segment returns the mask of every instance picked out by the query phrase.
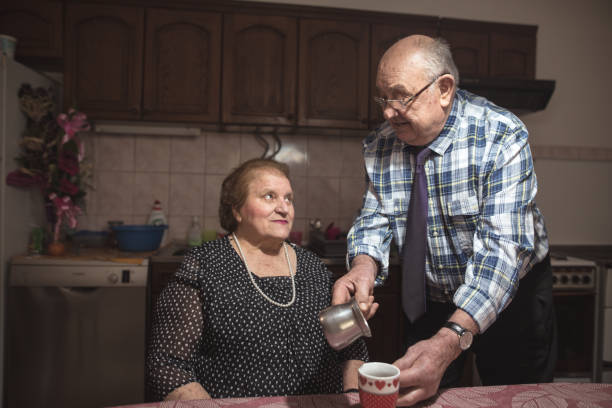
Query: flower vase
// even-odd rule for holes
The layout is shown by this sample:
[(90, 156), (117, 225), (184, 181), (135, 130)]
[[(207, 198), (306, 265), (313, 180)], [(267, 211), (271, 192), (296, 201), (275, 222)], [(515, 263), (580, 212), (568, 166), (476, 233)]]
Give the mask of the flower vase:
[(65, 254), (66, 250), (65, 244), (63, 242), (59, 241), (52, 241), (52, 242), (48, 244), (47, 251), (48, 255), (55, 256), (61, 256)]

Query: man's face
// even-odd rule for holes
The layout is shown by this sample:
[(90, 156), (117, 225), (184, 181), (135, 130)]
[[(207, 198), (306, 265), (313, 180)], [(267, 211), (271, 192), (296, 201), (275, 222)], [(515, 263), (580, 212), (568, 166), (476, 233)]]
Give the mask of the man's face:
[(383, 114), (385, 118), (395, 130), (398, 138), (411, 145), (422, 146), (427, 144), (437, 137), (444, 125), (446, 115), (441, 105), (439, 88), (437, 80), (431, 81), (416, 64), (412, 63), (405, 59), (401, 60), (393, 58), (381, 61), (378, 71), (376, 85), (380, 97), (392, 100), (405, 100), (416, 95), (407, 105), (403, 106), (397, 102), (384, 105)]

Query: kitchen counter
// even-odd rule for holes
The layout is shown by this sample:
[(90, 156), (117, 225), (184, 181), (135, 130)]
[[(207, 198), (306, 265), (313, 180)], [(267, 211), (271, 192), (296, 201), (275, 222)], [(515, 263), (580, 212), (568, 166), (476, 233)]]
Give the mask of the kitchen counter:
[(97, 262), (102, 263), (106, 263), (110, 262), (115, 263), (139, 265), (148, 265), (149, 257), (156, 251), (138, 252), (129, 252), (111, 248), (80, 248), (68, 247), (66, 253), (60, 256), (40, 255), (19, 255), (12, 258), (12, 261), (51, 264), (64, 264), (68, 262), (74, 264), (86, 263), (90, 265)]
[(560, 255), (577, 257), (593, 261), (606, 266), (612, 266), (612, 245), (551, 245), (550, 249), (551, 253)]
[[(185, 241), (177, 241), (175, 240), (156, 251), (151, 254), (151, 263), (180, 263), (182, 260), (185, 253), (189, 248)], [(343, 256), (339, 257), (327, 257), (319, 256), (323, 263), (328, 266), (338, 266), (345, 265), (347, 259)], [(399, 265), (399, 257), (390, 257), (390, 265)]]

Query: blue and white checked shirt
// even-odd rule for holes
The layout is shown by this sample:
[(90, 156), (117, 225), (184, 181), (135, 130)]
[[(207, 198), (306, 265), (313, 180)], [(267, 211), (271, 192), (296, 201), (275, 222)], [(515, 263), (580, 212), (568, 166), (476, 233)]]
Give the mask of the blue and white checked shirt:
[[(537, 185), (526, 128), (516, 116), (483, 98), (462, 90), (458, 90), (448, 119), (442, 132), (429, 146), (432, 151), (425, 164), (428, 186), (428, 211), (426, 272), (428, 299), (443, 302), (454, 302), (457, 307), (467, 312), (478, 324), (482, 333), (490, 326), (515, 295), (521, 278), (548, 253), (548, 241), (543, 218), (535, 203)], [(376, 284), (383, 284), (387, 276), (390, 245), (393, 238), (401, 250), (404, 240), (407, 213), (411, 191), (415, 157), (407, 144), (397, 138), (392, 127), (386, 121), (364, 140), (364, 157), (368, 180), (363, 206), (348, 235), (348, 260), (365, 253), (378, 261), (380, 266)]]

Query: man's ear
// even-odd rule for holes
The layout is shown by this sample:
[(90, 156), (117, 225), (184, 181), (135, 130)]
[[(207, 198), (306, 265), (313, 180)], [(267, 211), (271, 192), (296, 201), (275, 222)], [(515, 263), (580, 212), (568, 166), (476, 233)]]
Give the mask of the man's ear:
[(450, 74), (443, 74), (438, 80), (439, 87), (440, 93), (440, 103), (443, 108), (448, 107), (451, 103), (454, 92), (455, 86), (455, 81), (454, 77)]

